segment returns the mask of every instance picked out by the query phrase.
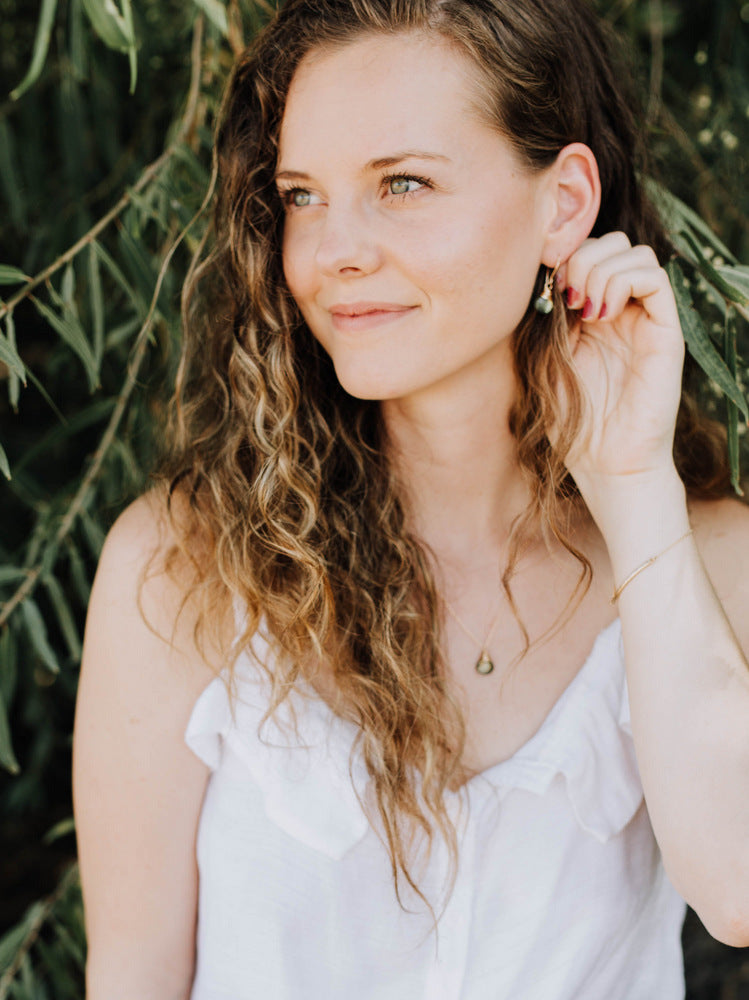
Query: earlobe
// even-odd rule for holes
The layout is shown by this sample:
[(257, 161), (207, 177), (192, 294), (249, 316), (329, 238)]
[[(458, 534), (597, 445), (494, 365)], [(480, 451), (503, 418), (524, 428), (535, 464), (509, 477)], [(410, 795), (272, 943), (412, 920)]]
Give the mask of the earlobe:
[(550, 195), (550, 221), (542, 259), (543, 263), (552, 268), (558, 259), (566, 261), (590, 234), (599, 212), (601, 197), (601, 187), (597, 162), (593, 153), (586, 144), (574, 143), (563, 148), (549, 173)]

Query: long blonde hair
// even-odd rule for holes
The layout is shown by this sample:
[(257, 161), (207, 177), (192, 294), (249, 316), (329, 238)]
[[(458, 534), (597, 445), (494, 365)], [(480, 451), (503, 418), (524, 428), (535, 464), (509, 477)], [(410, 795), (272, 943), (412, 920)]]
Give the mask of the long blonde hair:
[[(371, 778), (399, 901), (401, 877), (421, 896), (409, 870), (408, 833), (420, 828), (430, 844), (435, 828), (447, 842), (455, 873), (457, 838), (444, 806), (444, 793), (459, 777), (465, 733), (460, 712), (448, 693), (441, 638), (443, 610), (424, 547), (409, 530), (402, 492), (388, 458), (379, 404), (352, 398), (339, 386), (330, 360), (306, 326), (284, 282), (281, 258), (282, 208), (273, 184), (279, 128), (291, 79), (302, 58), (313, 49), (344, 44), (367, 33), (436, 32), (472, 58), (483, 80), (481, 114), (512, 143), (530, 170), (544, 169), (570, 142), (585, 142), (596, 154), (603, 186), (602, 208), (593, 235), (623, 229), (634, 242), (651, 244), (663, 259), (670, 249), (662, 229), (638, 182), (639, 142), (631, 95), (623, 90), (604, 29), (585, 0), (291, 0), (239, 60), (229, 85), (217, 133), (218, 181), (211, 252), (193, 271), (184, 298), (184, 345), (161, 481), (167, 505), (177, 494), (188, 502), (174, 522), (181, 551), (191, 559), (205, 628), (228, 593), (239, 597), (248, 610), (244, 646), (262, 624), (272, 646), (272, 661), (265, 666), (273, 687), (268, 713), (274, 712), (297, 682), (325, 662), (340, 695), (339, 709), (359, 725), (357, 746)], [(511, 596), (511, 570), (528, 532), (539, 528), (558, 539), (579, 560), (578, 600), (590, 582), (591, 566), (567, 535), (566, 512), (581, 501), (562, 459), (579, 420), (579, 397), (567, 346), (567, 316), (560, 297), (550, 317), (529, 309), (513, 337), (518, 393), (511, 420), (519, 460), (531, 487), (532, 503), (515, 527), (505, 584)], [(677, 432), (676, 461), (692, 492), (724, 493), (728, 482), (719, 434), (699, 416), (685, 394)], [(547, 430), (560, 420), (554, 388), (561, 377), (573, 403), (556, 447), (550, 445)]]

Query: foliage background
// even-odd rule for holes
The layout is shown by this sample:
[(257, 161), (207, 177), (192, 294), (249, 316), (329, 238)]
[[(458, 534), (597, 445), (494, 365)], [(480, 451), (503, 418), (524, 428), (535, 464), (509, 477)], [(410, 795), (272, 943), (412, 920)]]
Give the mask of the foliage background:
[[(0, 0), (0, 335), (0, 469), (13, 477), (0, 483), (0, 936), (0, 998), (81, 998), (85, 949), (70, 800), (71, 733), (85, 609), (103, 537), (121, 508), (145, 487), (169, 391), (179, 334), (179, 293), (184, 272), (205, 225), (198, 213), (210, 181), (212, 125), (232, 59), (267, 17), (271, 6), (260, 0), (93, 0)], [(663, 203), (679, 236), (688, 288), (681, 297), (695, 350), (715, 378), (703, 382), (704, 405), (730, 422), (734, 452), (745, 451), (743, 396), (715, 365), (718, 352), (742, 389), (746, 379), (749, 273), (729, 265), (749, 258), (749, 189), (746, 184), (749, 137), (749, 3), (723, 0), (600, 0), (596, 5), (626, 40), (638, 71), (655, 165), (665, 187), (693, 208), (720, 238), (713, 237), (677, 205)], [(684, 931), (690, 999), (749, 997), (749, 955), (710, 940), (692, 914)], [(686, 295), (693, 297), (707, 325), (697, 325)], [(717, 386), (734, 396), (728, 404)]]

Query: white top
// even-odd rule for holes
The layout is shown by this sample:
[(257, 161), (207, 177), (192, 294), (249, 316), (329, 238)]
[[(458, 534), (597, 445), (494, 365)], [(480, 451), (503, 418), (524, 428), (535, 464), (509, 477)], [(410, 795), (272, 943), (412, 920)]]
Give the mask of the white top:
[[(666, 878), (646, 810), (631, 735), (620, 626), (616, 620), (598, 636), (590, 655), (537, 732), (513, 757), (486, 770), (446, 799), (460, 826), (459, 875), (435, 937), (429, 912), (413, 893), (403, 891), (404, 913), (395, 898), (389, 856), (356, 797), (364, 794), (368, 775), (359, 755), (347, 767), (356, 726), (336, 716), (320, 697), (293, 692), (303, 747), (295, 744), (287, 702), (267, 723), (259, 740), (257, 726), (268, 703), (267, 682), (249, 650), (238, 660), (234, 719), (223, 679), (212, 680), (196, 703), (186, 734), (187, 744), (212, 770), (202, 810), (197, 847), (200, 878), (196, 976), (190, 1000), (501, 1000), (684, 1000), (680, 933), (686, 906)], [(439, 915), (447, 861), (445, 845), (437, 837), (429, 864), (413, 865), (416, 881)], [(253, 648), (259, 656), (268, 647), (258, 635)]]

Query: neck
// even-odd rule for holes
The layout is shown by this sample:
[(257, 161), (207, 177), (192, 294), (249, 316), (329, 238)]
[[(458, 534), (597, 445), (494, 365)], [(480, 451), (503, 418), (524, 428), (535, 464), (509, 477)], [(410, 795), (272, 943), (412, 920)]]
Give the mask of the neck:
[(425, 391), (405, 398), (383, 401), (382, 410), (394, 467), (405, 490), (411, 529), (432, 549), (446, 569), (475, 566), (476, 560), (496, 565), (499, 553), (504, 549), (513, 521), (528, 506), (529, 494), (516, 457), (516, 442), (509, 429), (509, 418), (515, 387), (508, 347), (508, 357), (463, 380), (453, 376), (448, 384), (431, 386)]

